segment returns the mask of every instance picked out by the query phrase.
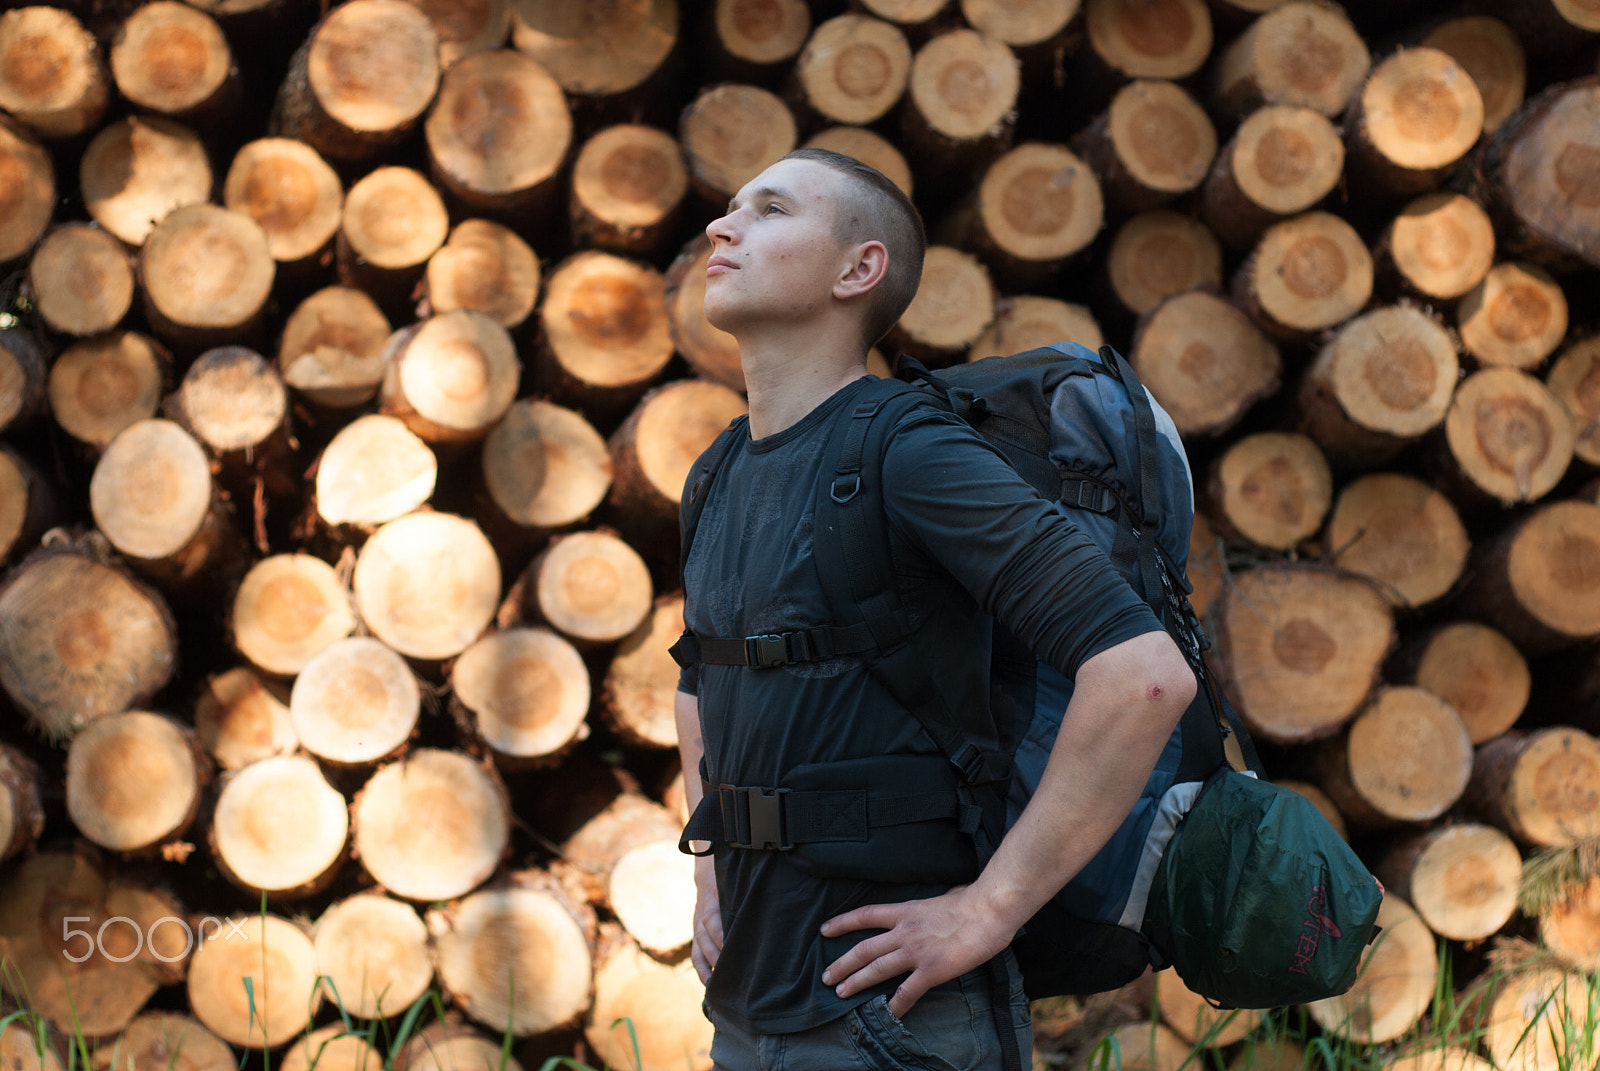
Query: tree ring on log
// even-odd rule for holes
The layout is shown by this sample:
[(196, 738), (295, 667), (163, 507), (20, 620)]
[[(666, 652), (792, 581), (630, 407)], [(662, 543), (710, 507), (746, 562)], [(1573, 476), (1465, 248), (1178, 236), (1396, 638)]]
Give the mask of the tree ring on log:
[(1472, 374), (1458, 386), (1444, 422), (1449, 449), (1470, 480), (1484, 492), (1505, 502), (1533, 502), (1551, 491), (1569, 466), (1576, 437), (1569, 413), (1539, 380), (1512, 368), (1488, 368)]
[(402, 654), (421, 659), (444, 659), (464, 651), (492, 619), (500, 594), (501, 574), (497, 556), (478, 526), (461, 517), (440, 513), (415, 513), (385, 524), (365, 543), (357, 559), (353, 577), (354, 600), (372, 634)]
[(94, 220), (121, 240), (135, 247), (142, 245), (161, 220), (180, 207), (202, 205), (210, 196), (213, 176), (204, 147), (194, 132), (167, 119), (134, 116), (103, 128), (85, 148), (79, 173), (83, 204)]
[(1210, 12), (1203, 0), (1087, 0), (1086, 21), (1090, 44), (1112, 69), (1132, 78), (1182, 79), (1198, 71), (1213, 47)]
[(1050, 265), (1084, 249), (1099, 231), (1105, 215), (1100, 183), (1088, 166), (1063, 146), (1029, 142), (1010, 151), (988, 168), (977, 190), (977, 210), (987, 235), (1005, 254), (1026, 261)]
[(586, 731), (585, 720), (590, 705), (590, 678), (581, 656), (567, 641), (544, 628), (516, 628), (488, 635), (467, 648), (457, 660), (450, 676), (455, 698), (473, 715), (476, 732), (497, 753), (517, 759), (534, 759), (557, 754)]
[(301, 755), (285, 755), (261, 759), (229, 775), (218, 794), (210, 834), (216, 862), (230, 880), (248, 890), (278, 894), (296, 892), (322, 884), (343, 861), (350, 821), (344, 797), (328, 783), (314, 759)]
[(34, 139), (0, 124), (0, 263), (16, 259), (32, 248), (49, 225), (54, 208), (56, 189), (54, 167), (49, 153)]
[(914, 55), (909, 80), (909, 99), (932, 130), (954, 142), (974, 141), (1001, 127), (1014, 110), (1021, 85), (1020, 63), (1005, 44), (971, 30), (957, 29), (934, 37)]
[(142, 850), (181, 833), (194, 816), (200, 793), (199, 772), (189, 734), (172, 721), (155, 713), (136, 710), (100, 718), (74, 737), (68, 751), (66, 767), (67, 806), (74, 825), (89, 840), (111, 850), (125, 852)]
[(1181, 434), (1218, 434), (1231, 426), (1252, 403), (1277, 389), (1282, 368), (1279, 350), (1240, 310), (1221, 298), (1197, 289), (1167, 299), (1149, 313), (1137, 332), (1132, 362), (1138, 375), (1172, 417)]
[(348, 596), (332, 566), (307, 554), (281, 554), (262, 559), (246, 574), (235, 597), (231, 620), (235, 646), (246, 659), (270, 675), (294, 676), (320, 651), (353, 631), (355, 623)]
[(1457, 312), (1462, 342), (1467, 351), (1484, 364), (1513, 367), (1528, 371), (1539, 368), (1560, 343), (1568, 329), (1568, 304), (1562, 287), (1542, 269), (1530, 264), (1508, 262), (1493, 266), (1476, 286), (1463, 296)]
[(368, 134), (400, 129), (417, 118), (434, 98), (439, 82), (439, 43), (430, 20), (415, 7), (397, 0), (353, 0), (334, 9), (312, 35), (307, 60), (307, 75), (311, 91), (326, 115), (349, 130)]
[(842, 124), (872, 123), (886, 114), (904, 95), (912, 67), (912, 52), (902, 31), (890, 22), (848, 13), (822, 23), (809, 38), (794, 67), (808, 103), (831, 122)]
[(256, 220), (266, 234), (270, 253), (279, 263), (300, 261), (324, 249), (339, 229), (345, 196), (338, 176), (310, 144), (288, 138), (271, 137), (249, 142), (237, 152), (224, 183), (224, 205)]
[(1244, 120), (1235, 137), (1230, 170), (1241, 191), (1251, 202), (1276, 215), (1289, 215), (1304, 211), (1321, 201), (1340, 183), (1344, 164), (1344, 147), (1334, 126), (1322, 113), (1306, 107), (1278, 105), (1260, 108)]
[(223, 31), (209, 15), (186, 4), (163, 0), (138, 8), (119, 26), (110, 46), (110, 66), (120, 93), (137, 106), (168, 115), (185, 112), (207, 101), (223, 86), (233, 62)]

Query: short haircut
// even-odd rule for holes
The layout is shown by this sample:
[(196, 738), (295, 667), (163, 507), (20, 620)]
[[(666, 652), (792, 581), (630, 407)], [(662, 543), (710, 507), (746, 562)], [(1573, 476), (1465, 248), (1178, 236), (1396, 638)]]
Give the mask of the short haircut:
[(895, 325), (919, 289), (926, 242), (921, 216), (906, 194), (891, 180), (877, 170), (852, 157), (821, 148), (803, 148), (788, 153), (783, 160), (799, 159), (819, 163), (845, 176), (850, 194), (849, 201), (836, 207), (834, 234), (842, 244), (876, 240), (882, 242), (888, 252), (888, 271), (871, 296), (866, 324), (866, 345), (873, 346)]

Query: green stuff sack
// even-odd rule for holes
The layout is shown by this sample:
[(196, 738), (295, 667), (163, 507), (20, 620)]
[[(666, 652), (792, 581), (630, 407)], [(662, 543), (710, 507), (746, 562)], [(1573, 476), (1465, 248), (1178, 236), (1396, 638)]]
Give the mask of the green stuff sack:
[(1294, 792), (1228, 769), (1211, 776), (1190, 810), (1178, 824), (1156, 874), (1144, 920), (1144, 932), (1192, 991), (1223, 1007), (1256, 1009), (1306, 1003), (1346, 992), (1355, 981), (1363, 949), (1374, 938), (1382, 891), (1376, 880), (1311, 802)]

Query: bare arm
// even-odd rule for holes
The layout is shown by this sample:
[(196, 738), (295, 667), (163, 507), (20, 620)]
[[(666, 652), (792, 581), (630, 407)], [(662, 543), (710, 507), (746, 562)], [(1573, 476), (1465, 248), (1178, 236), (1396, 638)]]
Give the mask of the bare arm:
[[(695, 859), (695, 877), (697, 890), (691, 958), (703, 983), (707, 981), (719, 957), (724, 938), (712, 856), (706, 855)], [(688, 812), (692, 815), (698, 806), (703, 794), (699, 770), (704, 748), (696, 696), (680, 691), (675, 693), (675, 716)], [(704, 842), (691, 842), (698, 851), (704, 848)]]
[(1098, 852), (1133, 807), (1174, 728), (1195, 694), (1193, 673), (1165, 632), (1150, 632), (1120, 643), (1084, 661), (1076, 677), (1074, 691), (1036, 793), (975, 882), (928, 900), (861, 908), (825, 922), (823, 931), (828, 937), (871, 927), (889, 930), (858, 944), (825, 971), (822, 979), (846, 997), (900, 974), (911, 973), (891, 998), (890, 1011), (902, 1016), (931, 987), (974, 968), (1005, 949), (1018, 929)]

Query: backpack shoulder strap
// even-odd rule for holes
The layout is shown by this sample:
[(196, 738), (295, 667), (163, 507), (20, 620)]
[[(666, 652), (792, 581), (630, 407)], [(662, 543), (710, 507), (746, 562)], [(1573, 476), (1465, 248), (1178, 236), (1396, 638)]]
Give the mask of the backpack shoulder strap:
[[(680, 589), (686, 588), (685, 575), (693, 540), (714, 479), (741, 438), (748, 436), (748, 414), (734, 419), (701, 455), (696, 462), (686, 483), (680, 506), (680, 551), (679, 571)], [(680, 665), (699, 661), (700, 652), (696, 639), (687, 628), (670, 652)]]

